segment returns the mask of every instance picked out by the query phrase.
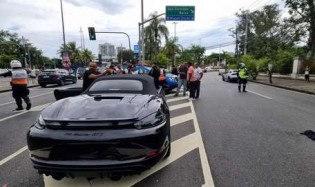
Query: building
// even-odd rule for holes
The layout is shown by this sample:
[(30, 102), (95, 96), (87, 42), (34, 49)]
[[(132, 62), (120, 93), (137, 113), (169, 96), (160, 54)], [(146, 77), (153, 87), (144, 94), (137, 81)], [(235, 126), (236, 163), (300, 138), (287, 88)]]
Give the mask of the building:
[(105, 44), (99, 44), (99, 53), (102, 57), (102, 59), (109, 59), (116, 58), (116, 54), (115, 47), (113, 44), (107, 43), (103, 43)]
[(127, 49), (124, 47), (120, 47), (122, 46), (116, 48), (117, 50), (117, 54), (121, 51), (123, 51)]

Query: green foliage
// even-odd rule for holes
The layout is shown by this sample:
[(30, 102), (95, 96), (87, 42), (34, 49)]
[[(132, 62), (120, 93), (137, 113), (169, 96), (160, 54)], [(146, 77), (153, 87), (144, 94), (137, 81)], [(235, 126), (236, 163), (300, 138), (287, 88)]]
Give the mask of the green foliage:
[(157, 64), (160, 66), (167, 67), (169, 65), (170, 59), (168, 59), (166, 55), (163, 53), (159, 53), (156, 58)]
[(268, 66), (268, 62), (271, 61), (267, 58), (256, 59), (251, 55), (243, 55), (241, 58), (241, 62), (245, 63), (247, 69), (249, 73), (252, 77), (255, 80), (257, 76), (259, 71), (265, 71)]
[(293, 29), (297, 34), (298, 32), (297, 38), (303, 38), (308, 35), (308, 45), (309, 57), (315, 59), (315, 7), (315, 1), (309, 0), (285, 0), (286, 6), (288, 7), (289, 11), (290, 17), (287, 21), (288, 25), (289, 23)]
[[(38, 67), (44, 64), (43, 59), (46, 60), (47, 57), (44, 57), (41, 50), (38, 49), (34, 46), (26, 39), (24, 37), (24, 43), (21, 38), (22, 37), (19, 37), (17, 33), (10, 33), (9, 31), (1, 30), (0, 31), (0, 67), (8, 68), (10, 60), (16, 59), (20, 60), (24, 66), (25, 59), (25, 55), (27, 55), (26, 57), (27, 63), (32, 65), (33, 66)], [(24, 44), (25, 41), (25, 46)]]
[(145, 53), (146, 55), (145, 54), (146, 59), (150, 59), (151, 60), (155, 58), (155, 57), (159, 52), (160, 47), (162, 42), (162, 38), (165, 38), (166, 42), (168, 39), (169, 33), (168, 29), (165, 25), (165, 19), (162, 17), (155, 18), (159, 14), (156, 12), (150, 14), (149, 19), (154, 18), (154, 19), (150, 21), (149, 25), (145, 27), (144, 32)]
[(119, 51), (117, 55), (117, 58), (120, 63), (121, 59), (123, 62), (130, 62), (134, 61), (134, 54), (132, 50), (121, 50), (123, 51)]
[(63, 44), (62, 44), (59, 49), (58, 52), (60, 55), (61, 58), (62, 56), (62, 52), (64, 51), (68, 51), (70, 58), (71, 63), (78, 66), (84, 66), (94, 58), (94, 56), (91, 51), (87, 49), (81, 50), (80, 49), (76, 47), (76, 42), (68, 42), (65, 47)]

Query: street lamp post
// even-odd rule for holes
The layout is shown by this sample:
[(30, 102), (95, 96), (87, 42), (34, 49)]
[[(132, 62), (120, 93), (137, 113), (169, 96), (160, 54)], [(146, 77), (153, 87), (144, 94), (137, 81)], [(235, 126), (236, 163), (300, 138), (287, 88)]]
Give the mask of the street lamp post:
[(64, 23), (63, 11), (63, 7), (62, 0), (60, 0), (61, 10), (62, 23), (63, 35), (63, 40), (64, 50), (66, 50), (65, 34)]
[[(142, 60), (141, 63), (143, 65), (145, 61), (145, 54), (144, 39), (144, 25), (142, 24), (141, 40), (141, 57), (142, 55), (141, 60)], [(143, 5), (143, 0), (141, 0), (141, 21), (143, 24), (144, 20), (144, 16)]]
[(174, 62), (173, 66), (176, 66), (176, 54), (175, 50), (176, 42), (176, 24), (179, 24), (175, 22), (173, 22), (174, 26), (174, 61), (172, 62)]

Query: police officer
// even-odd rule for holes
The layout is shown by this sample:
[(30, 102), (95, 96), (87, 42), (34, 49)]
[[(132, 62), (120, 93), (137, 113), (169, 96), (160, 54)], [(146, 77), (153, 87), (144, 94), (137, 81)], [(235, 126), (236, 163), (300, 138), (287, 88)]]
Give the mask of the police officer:
[(10, 63), (12, 70), (5, 73), (0, 74), (0, 76), (5, 76), (3, 77), (10, 76), (11, 76), (12, 80), (11, 81), (12, 91), (12, 95), (16, 102), (17, 106), (18, 107), (14, 110), (18, 111), (23, 110), (22, 102), (22, 98), (26, 104), (26, 108), (27, 110), (31, 109), (31, 102), (28, 96), (29, 94), (29, 90), (27, 86), (28, 82), (28, 76), (27, 71), (22, 68), (22, 65), (20, 61), (16, 60), (12, 60)]
[(238, 78), (238, 89), (240, 93), (241, 91), (241, 86), (243, 83), (243, 92), (247, 92), (246, 89), (246, 85), (248, 76), (248, 72), (246, 68), (244, 63), (240, 63), (240, 68), (237, 74)]

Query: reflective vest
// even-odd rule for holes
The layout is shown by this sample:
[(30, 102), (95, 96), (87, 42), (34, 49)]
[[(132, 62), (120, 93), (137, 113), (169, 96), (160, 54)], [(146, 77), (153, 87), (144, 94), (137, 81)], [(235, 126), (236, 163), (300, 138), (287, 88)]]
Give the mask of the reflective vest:
[(239, 69), (239, 77), (242, 79), (246, 79), (247, 77), (247, 69), (245, 68), (241, 68), (243, 69)]
[(27, 74), (26, 70), (22, 69), (18, 69), (16, 70), (12, 70), (12, 79), (11, 83), (14, 85), (27, 85), (28, 83)]

